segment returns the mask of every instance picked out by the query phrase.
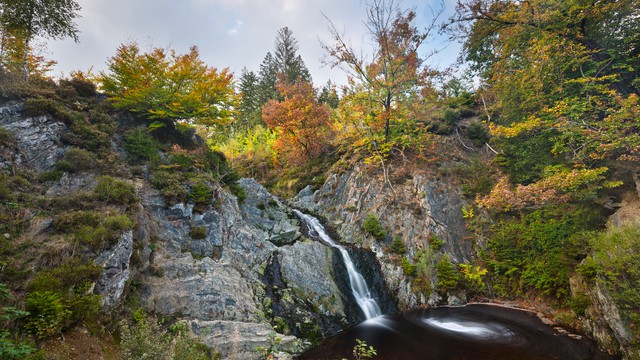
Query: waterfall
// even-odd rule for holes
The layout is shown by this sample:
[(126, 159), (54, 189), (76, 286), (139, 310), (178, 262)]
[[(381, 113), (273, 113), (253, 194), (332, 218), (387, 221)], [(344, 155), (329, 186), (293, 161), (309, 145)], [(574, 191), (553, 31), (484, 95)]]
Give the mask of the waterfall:
[(356, 269), (353, 262), (345, 248), (334, 242), (332, 238), (328, 235), (319, 220), (313, 217), (294, 209), (294, 213), (309, 227), (309, 230), (317, 235), (323, 243), (334, 248), (338, 249), (341, 254), (348, 273), (351, 289), (357, 303), (363, 312), (367, 320), (372, 319), (381, 315), (380, 309), (376, 301), (371, 295), (368, 287), (364, 278)]

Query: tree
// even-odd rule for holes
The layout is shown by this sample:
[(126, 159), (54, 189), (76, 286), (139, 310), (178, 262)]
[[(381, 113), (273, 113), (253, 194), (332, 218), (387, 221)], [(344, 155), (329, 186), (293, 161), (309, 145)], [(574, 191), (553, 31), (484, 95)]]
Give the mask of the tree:
[(102, 73), (102, 85), (104, 90), (110, 97), (115, 107), (141, 114), (152, 120), (162, 120), (172, 124), (177, 120), (189, 120), (199, 124), (208, 126), (224, 124), (229, 120), (234, 102), (234, 93), (232, 85), (232, 74), (226, 69), (220, 70), (208, 66), (200, 59), (198, 50), (194, 45), (188, 53), (181, 55), (158, 47), (147, 53), (142, 53), (136, 43), (120, 45), (116, 54), (108, 63), (109, 73)]
[(300, 55), (296, 55), (299, 48), (297, 41), (293, 36), (292, 32), (288, 27), (284, 27), (278, 30), (275, 43), (274, 60), (279, 73), (282, 74), (282, 81), (290, 83), (301, 82), (312, 82), (310, 74)]
[(300, 82), (292, 84), (284, 82), (279, 82), (276, 87), (285, 99), (281, 101), (271, 99), (263, 108), (263, 117), (267, 125), (279, 135), (276, 145), (291, 163), (299, 163), (313, 159), (322, 154), (328, 146), (328, 141), (331, 131), (328, 124), (331, 116), (331, 110), (327, 105), (319, 104), (315, 98), (312, 85), (308, 83)]
[(338, 107), (340, 100), (339, 96), (337, 92), (336, 85), (329, 80), (328, 80), (326, 84), (321, 88), (318, 97), (318, 103), (325, 103), (331, 107), (332, 109), (336, 109)]
[(425, 73), (423, 67), (423, 61), (418, 55), (418, 50), (426, 39), (432, 26), (424, 31), (420, 30), (412, 24), (416, 16), (414, 11), (401, 10), (399, 4), (394, 0), (371, 0), (367, 5), (367, 19), (366, 24), (370, 39), (376, 46), (370, 59), (360, 55), (356, 49), (349, 45), (333, 23), (329, 19), (329, 30), (333, 39), (333, 44), (322, 44), (329, 57), (328, 63), (332, 66), (337, 66), (341, 67), (362, 84), (374, 104), (370, 111), (383, 122), (385, 141), (389, 140), (391, 122), (398, 116), (396, 112), (398, 104), (402, 103), (404, 97), (417, 90)]
[[(18, 33), (12, 33), (5, 31), (0, 33), (0, 69), (14, 74), (20, 74), (24, 77), (24, 38), (20, 37)], [(42, 55), (46, 49), (44, 43), (31, 41), (29, 46), (26, 65), (27, 77), (43, 78), (52, 69), (56, 61), (47, 59)]]
[(265, 56), (260, 66), (259, 72), (258, 95), (258, 100), (261, 106), (265, 104), (269, 100), (278, 98), (279, 94), (276, 88), (276, 83), (278, 79), (278, 75), (279, 71), (277, 63), (271, 52), (268, 52)]
[[(626, 168), (634, 173), (640, 170), (640, 83), (637, 79), (640, 74), (640, 5), (637, 1), (625, 0), (607, 2), (578, 0), (552, 1), (533, 0), (529, 1), (468, 0), (458, 2), (456, 14), (445, 28), (464, 38), (465, 56), (479, 74), (483, 83), (481, 94), (493, 114), (491, 128), (496, 147), (502, 150), (499, 159), (507, 171), (519, 166), (513, 159), (521, 159), (520, 164), (537, 162), (534, 167), (525, 168), (522, 174), (508, 174), (534, 182), (518, 186), (514, 192), (502, 181), (502, 189), (495, 189), (492, 195), (508, 195), (501, 200), (496, 196), (486, 204), (510, 203), (509, 197), (522, 202), (522, 194), (533, 195), (524, 200), (527, 206), (538, 206), (547, 202), (536, 203), (550, 194), (559, 193), (575, 198), (584, 188), (595, 189), (613, 185), (602, 175), (609, 167)], [(536, 146), (547, 144), (552, 156), (544, 161), (535, 158), (521, 147), (523, 140)], [(558, 173), (570, 176), (561, 182)]]
[(238, 90), (240, 97), (237, 116), (238, 127), (245, 131), (261, 123), (261, 109), (262, 105), (259, 98), (258, 93), (259, 78), (255, 73), (244, 68), (243, 69), (239, 81)]
[(58, 39), (69, 37), (78, 42), (78, 30), (74, 22), (79, 16), (80, 7), (76, 0), (0, 0), (0, 19), (3, 30), (11, 33), (23, 39), (23, 78), (26, 82), (28, 75), (28, 59), (30, 44), (34, 37), (40, 36), (49, 38)]

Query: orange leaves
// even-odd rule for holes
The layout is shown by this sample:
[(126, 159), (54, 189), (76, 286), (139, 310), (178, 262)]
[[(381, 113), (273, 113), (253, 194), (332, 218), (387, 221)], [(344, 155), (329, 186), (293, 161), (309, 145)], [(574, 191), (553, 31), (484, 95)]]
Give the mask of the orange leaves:
[(187, 54), (178, 55), (173, 51), (157, 48), (147, 53), (142, 53), (136, 43), (120, 45), (115, 56), (108, 61), (109, 74), (102, 74), (102, 86), (117, 108), (145, 114), (149, 119), (193, 120), (201, 124), (208, 125), (220, 124), (229, 121), (234, 100), (234, 94), (232, 84), (232, 74), (226, 69), (220, 70), (208, 66), (200, 59), (198, 50), (194, 45)]
[(570, 169), (550, 167), (544, 171), (550, 173), (540, 181), (525, 186), (518, 184), (515, 188), (510, 185), (507, 177), (502, 177), (493, 189), (490, 194), (476, 200), (480, 206), (499, 211), (511, 211), (529, 208), (536, 208), (551, 204), (565, 203), (572, 200), (583, 200), (595, 196), (596, 191), (602, 188), (612, 188), (620, 185), (620, 183), (605, 181), (605, 174), (609, 168), (603, 167), (592, 169)]
[(263, 118), (268, 127), (279, 135), (275, 147), (288, 161), (297, 164), (310, 160), (320, 155), (326, 150), (331, 132), (329, 125), (331, 111), (329, 107), (316, 101), (311, 83), (286, 84), (281, 82), (276, 85), (278, 90), (284, 97), (283, 101), (270, 100), (263, 108)]

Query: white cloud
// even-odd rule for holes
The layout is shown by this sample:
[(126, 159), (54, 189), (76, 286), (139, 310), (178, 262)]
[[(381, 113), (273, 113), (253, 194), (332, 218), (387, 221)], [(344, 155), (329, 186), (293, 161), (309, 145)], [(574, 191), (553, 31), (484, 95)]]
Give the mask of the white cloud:
[[(135, 0), (79, 0), (82, 10), (78, 25), (80, 31), (80, 43), (76, 44), (69, 40), (49, 42), (50, 51), (58, 62), (57, 71), (85, 70), (92, 66), (98, 70), (104, 69), (107, 59), (112, 56), (119, 44), (132, 40), (138, 40), (142, 45), (168, 47), (184, 53), (192, 45), (198, 46), (204, 61), (213, 66), (221, 68), (226, 67), (237, 73), (244, 67), (257, 71), (265, 53), (272, 51), (277, 30), (284, 26), (289, 26), (300, 45), (299, 52), (313, 76), (314, 81), (318, 86), (330, 79), (341, 84), (346, 77), (340, 70), (323, 67), (320, 60), (324, 55), (318, 40), (329, 41), (326, 19), (321, 14), (325, 14), (340, 28), (345, 27), (346, 34), (354, 44), (364, 44), (364, 6), (362, 0)], [(424, 10), (424, 2), (416, 0), (406, 1), (406, 6), (415, 5), (419, 13)]]

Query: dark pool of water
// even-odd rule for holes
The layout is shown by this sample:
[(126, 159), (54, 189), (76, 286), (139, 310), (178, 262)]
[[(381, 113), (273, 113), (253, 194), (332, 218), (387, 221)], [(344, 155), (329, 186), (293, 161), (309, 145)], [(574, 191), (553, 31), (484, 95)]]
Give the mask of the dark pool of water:
[(353, 358), (352, 351), (357, 339), (363, 340), (376, 349), (378, 354), (375, 359), (397, 359), (480, 360), (484, 359), (499, 360), (513, 359), (522, 360), (557, 359), (568, 360), (587, 359), (602, 360), (617, 359), (599, 351), (593, 342), (586, 339), (578, 340), (559, 334), (552, 328), (544, 324), (535, 314), (497, 306), (475, 304), (462, 307), (446, 307), (415, 310), (402, 314), (382, 316), (345, 330), (334, 336), (323, 341), (321, 345), (306, 352), (299, 358), (311, 360)]

